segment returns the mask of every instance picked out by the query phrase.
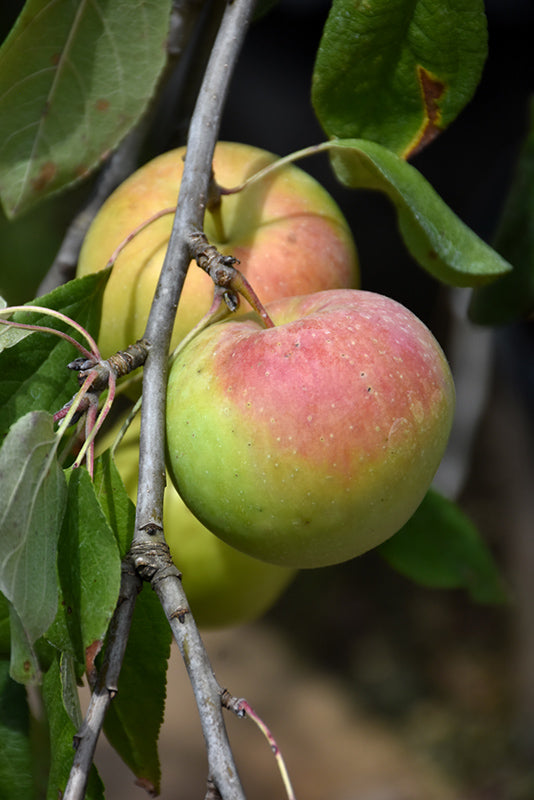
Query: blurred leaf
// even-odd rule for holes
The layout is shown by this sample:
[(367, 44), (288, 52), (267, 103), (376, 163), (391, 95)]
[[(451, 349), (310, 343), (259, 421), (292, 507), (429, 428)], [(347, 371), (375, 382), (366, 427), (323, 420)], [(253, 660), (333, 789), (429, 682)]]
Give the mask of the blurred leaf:
[(379, 547), (379, 552), (394, 569), (422, 585), (434, 588), (466, 588), (473, 600), (479, 603), (498, 604), (506, 602), (507, 598), (499, 571), (487, 547), (473, 524), (453, 502), (440, 495), (435, 490), (430, 490), (413, 516), (398, 533)]
[[(87, 648), (92, 647), (99, 650), (118, 599), (121, 575), (121, 561), (115, 537), (95, 495), (95, 491), (89, 475), (83, 467), (71, 471), (68, 486), (67, 504), (58, 546), (58, 570), (61, 589), (61, 603), (60, 616), (64, 624), (57, 620), (46, 636), (54, 645), (74, 655), (79, 663), (85, 663)], [(67, 630), (68, 638), (64, 637)]]
[(388, 196), (396, 208), (399, 228), (408, 249), (417, 262), (437, 279), (449, 285), (465, 287), (483, 284), (509, 271), (510, 265), (463, 223), (444, 202), (417, 169), (390, 151), (378, 144), (362, 140), (335, 140), (318, 147), (330, 151), (333, 166), (339, 179), (347, 186), (383, 191)]
[(13, 217), (48, 195), (84, 177), (101, 162), (137, 122), (148, 104), (165, 63), (171, 0), (112, 0), (99, 4), (83, 0), (27, 0), (17, 22), (0, 50), (0, 195), (7, 215)]
[(104, 728), (107, 739), (146, 788), (152, 787), (159, 794), (160, 772), (157, 744), (160, 726), (163, 720), (166, 690), (166, 671), (170, 650), (171, 630), (157, 596), (146, 585), (137, 600), (131, 630), (119, 679), (117, 695), (107, 714)]
[[(66, 654), (60, 657), (59, 653), (52, 663), (43, 680), (43, 698), (49, 723), (51, 757), (47, 796), (47, 800), (56, 800), (63, 796), (73, 762), (75, 752), (73, 744), (75, 735), (78, 731), (80, 720), (79, 708), (75, 699), (77, 692), (75, 684), (75, 675), (71, 660)], [(87, 791), (85, 795), (86, 800), (104, 800), (104, 793), (102, 784), (94, 765), (90, 771)]]
[(529, 134), (517, 165), (515, 176), (504, 210), (495, 241), (495, 248), (514, 265), (514, 270), (491, 285), (478, 290), (472, 296), (469, 312), (470, 318), (476, 323), (489, 325), (504, 324), (534, 315), (534, 100), (531, 105), (531, 122)]
[(9, 663), (5, 660), (0, 660), (0, 797), (4, 800), (34, 800), (35, 796), (32, 775), (32, 755), (30, 739), (30, 717), (25, 688), (11, 679), (9, 675)]
[[(0, 438), (21, 415), (33, 410), (46, 410), (53, 413), (61, 408), (78, 389), (75, 373), (67, 369), (67, 364), (79, 355), (78, 351), (66, 341), (52, 334), (35, 332), (16, 346), (0, 352)], [(109, 270), (69, 282), (30, 304), (48, 307), (57, 310), (74, 319), (94, 337), (98, 331), (102, 296), (109, 274)], [(26, 323), (44, 325), (73, 334), (73, 330), (52, 317), (31, 312), (16, 312), (11, 319)]]
[(10, 615), (9, 619), (10, 633), (10, 674), (13, 679), (18, 682), (30, 685), (37, 685), (41, 679), (41, 670), (36, 649), (30, 641), (27, 633), (20, 619), (12, 605), (10, 605)]
[(95, 495), (115, 535), (119, 548), (121, 559), (125, 556), (129, 549), (133, 536), (135, 520), (135, 505), (128, 496), (122, 480), (108, 450), (95, 460), (94, 479), (93, 479)]
[(0, 592), (0, 657), (4, 657), (9, 656), (10, 648), (10, 626), (9, 621), (10, 609), (10, 605), (6, 597)]
[(406, 159), (423, 147), (452, 122), (474, 93), (480, 78), (487, 51), (487, 34), (483, 0), (368, 0), (364, 3), (351, 0), (334, 0), (319, 47), (312, 82), (312, 101), (319, 120), (329, 137), (367, 139), (382, 144)]
[(55, 448), (55, 437), (52, 417), (45, 412), (31, 412), (20, 419), (12, 426), (0, 451), (0, 528), (2, 532), (0, 539), (0, 589), (14, 607), (31, 646), (44, 633), (54, 619), (57, 606), (57, 586), (56, 563), (57, 542), (67, 495), (64, 473), (57, 463)]

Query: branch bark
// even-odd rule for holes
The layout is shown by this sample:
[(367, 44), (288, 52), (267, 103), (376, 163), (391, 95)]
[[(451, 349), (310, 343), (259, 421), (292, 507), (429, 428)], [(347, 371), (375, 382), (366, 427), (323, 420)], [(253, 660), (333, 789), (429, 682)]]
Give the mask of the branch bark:
[(126, 646), (138, 589), (138, 577), (151, 582), (163, 606), (188, 671), (197, 703), (208, 755), (208, 786), (224, 800), (245, 800), (223, 721), (221, 698), (223, 690), (216, 679), (182, 587), (180, 574), (172, 561), (163, 533), (163, 500), (166, 474), (164, 455), (166, 390), (169, 346), (174, 319), (181, 291), (194, 248), (194, 236), (202, 230), (210, 183), (212, 159), (230, 79), (256, 0), (235, 0), (226, 4), (217, 36), (210, 56), (190, 127), (184, 169), (172, 232), (144, 336), (150, 347), (144, 369), (137, 507), (134, 537), (130, 553), (125, 560), (120, 600), (111, 623), (106, 658), (98, 686), (93, 694), (87, 715), (76, 739), (77, 753), (63, 800), (83, 800), (97, 740), (108, 708), (116, 690), (118, 675)]
[[(208, 757), (208, 779), (214, 783), (224, 800), (245, 800), (228, 741), (222, 715), (221, 688), (215, 678), (206, 652), (188, 605), (177, 571), (172, 569), (172, 562), (163, 535), (163, 499), (165, 484), (165, 412), (168, 352), (172, 328), (180, 294), (191, 257), (194, 235), (202, 230), (210, 183), (212, 159), (229, 82), (253, 10), (254, 0), (235, 0), (226, 7), (206, 71), (190, 126), (183, 174), (171, 237), (144, 336), (151, 346), (144, 370), (136, 528), (132, 550), (136, 567), (142, 576), (151, 580), (169, 620), (189, 675), (199, 711)], [(154, 561), (150, 556), (154, 551), (160, 556)]]

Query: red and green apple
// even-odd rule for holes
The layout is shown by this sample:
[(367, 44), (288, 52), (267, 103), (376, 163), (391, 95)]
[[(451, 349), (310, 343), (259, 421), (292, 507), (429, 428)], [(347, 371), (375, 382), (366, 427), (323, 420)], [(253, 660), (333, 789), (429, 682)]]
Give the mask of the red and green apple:
[(451, 427), (455, 397), (452, 377), (441, 347), (426, 326), (406, 308), (388, 297), (357, 290), (334, 290), (275, 301), (266, 307), (276, 327), (266, 329), (255, 315), (214, 324), (197, 335), (177, 356), (170, 371), (167, 400), (168, 468), (181, 497), (206, 527), (238, 550), (271, 563), (299, 568), (324, 566), (348, 560), (376, 546), (398, 531), (415, 511), (429, 487), (444, 452)]
[[(183, 584), (191, 610), (199, 627), (209, 629), (232, 626), (252, 621), (263, 615), (275, 602), (295, 576), (295, 570), (265, 563), (236, 550), (208, 531), (187, 508), (169, 479), (164, 498), (164, 532), (174, 562), (181, 572)], [(139, 417), (131, 425), (116, 451), (115, 462), (130, 497), (135, 502), (137, 493), (139, 446)], [(114, 437), (113, 433), (108, 439), (109, 444)]]
[[(219, 214), (206, 213), (205, 232), (209, 241), (223, 253), (239, 258), (239, 267), (263, 303), (283, 297), (304, 294), (325, 289), (356, 286), (358, 278), (357, 258), (352, 236), (343, 215), (330, 195), (307, 173), (293, 165), (287, 165), (238, 193), (222, 196)], [(143, 334), (172, 228), (173, 214), (168, 214), (153, 221), (131, 239), (116, 258), (104, 295), (98, 344), (104, 358), (138, 340)], [(117, 188), (104, 204), (90, 227), (81, 250), (77, 273), (78, 278), (103, 269), (116, 250), (139, 226), (163, 210), (176, 205), (183, 168), (184, 147), (157, 157), (142, 167)], [(216, 145), (213, 164), (215, 178), (222, 187), (234, 187), (277, 159), (274, 155), (247, 145), (223, 142)], [(193, 265), (188, 272), (179, 305), (171, 345), (172, 349), (209, 310), (213, 297), (213, 283), (205, 272)], [(250, 309), (243, 300), (242, 312)]]

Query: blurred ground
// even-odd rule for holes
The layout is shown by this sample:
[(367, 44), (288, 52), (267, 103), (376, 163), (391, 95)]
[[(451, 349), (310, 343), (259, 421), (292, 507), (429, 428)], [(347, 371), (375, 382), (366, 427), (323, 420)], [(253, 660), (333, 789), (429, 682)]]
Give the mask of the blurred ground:
[[(219, 680), (247, 698), (268, 723), (277, 738), (290, 772), (297, 797), (314, 800), (452, 800), (456, 795), (450, 782), (420, 753), (408, 743), (404, 743), (387, 726), (363, 712), (346, 695), (336, 681), (300, 662), (276, 630), (268, 625), (258, 625), (205, 637)], [(163, 767), (162, 798), (186, 800), (204, 797), (206, 763), (195, 708), (179, 656), (175, 650), (171, 663), (169, 689), (169, 713), (162, 733), (161, 752)], [(256, 800), (270, 800), (284, 797), (284, 790), (268, 745), (251, 721), (240, 720), (228, 716), (228, 729), (247, 796)], [(116, 800), (146, 796), (142, 789), (133, 788), (131, 775), (119, 768), (105, 749), (97, 761), (107, 789), (107, 797)]]

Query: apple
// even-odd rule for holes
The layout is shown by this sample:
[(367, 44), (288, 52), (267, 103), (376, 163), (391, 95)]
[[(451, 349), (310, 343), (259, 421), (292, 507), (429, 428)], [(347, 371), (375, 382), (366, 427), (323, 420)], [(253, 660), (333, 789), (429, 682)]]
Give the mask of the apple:
[(449, 437), (455, 398), (452, 376), (442, 350), (426, 326), (402, 305), (384, 296), (357, 290), (332, 290), (273, 302), (266, 307), (276, 327), (264, 329), (255, 315), (211, 325), (187, 344), (171, 366), (167, 398), (167, 456), (169, 472), (182, 498), (202, 523), (236, 549), (271, 563), (300, 568), (324, 566), (348, 560), (380, 544), (400, 529), (418, 507), (434, 476)]
[[(182, 573), (182, 579), (187, 598), (198, 626), (204, 629), (212, 629), (249, 622), (261, 616), (272, 606), (295, 576), (296, 570), (271, 565), (239, 552), (209, 532), (194, 516), (185, 505), (169, 479), (164, 498), (164, 530), (173, 560)], [(139, 441), (139, 417), (131, 425), (115, 453), (115, 462), (130, 497), (135, 503), (137, 492)], [(108, 444), (114, 437), (113, 433), (108, 439)]]
[[(205, 232), (210, 242), (224, 254), (235, 256), (240, 262), (239, 268), (246, 276), (263, 303), (283, 297), (332, 288), (353, 287), (357, 281), (357, 257), (351, 233), (338, 207), (330, 196), (313, 178), (297, 167), (288, 165), (238, 193), (222, 197), (220, 215), (206, 213)], [(143, 334), (171, 231), (173, 215), (168, 214), (155, 220), (133, 237), (116, 258), (104, 295), (98, 343), (104, 358), (136, 341)], [(142, 167), (119, 186), (103, 205), (88, 231), (81, 250), (77, 272), (78, 277), (103, 269), (116, 249), (138, 226), (163, 209), (175, 207), (182, 173), (185, 147), (158, 156)], [(276, 159), (274, 155), (247, 145), (222, 142), (216, 146), (213, 164), (215, 179), (223, 187), (234, 187)], [(172, 349), (209, 310), (213, 297), (213, 283), (206, 273), (196, 266), (188, 272), (181, 298), (171, 344)], [(243, 300), (243, 311), (251, 310)]]

